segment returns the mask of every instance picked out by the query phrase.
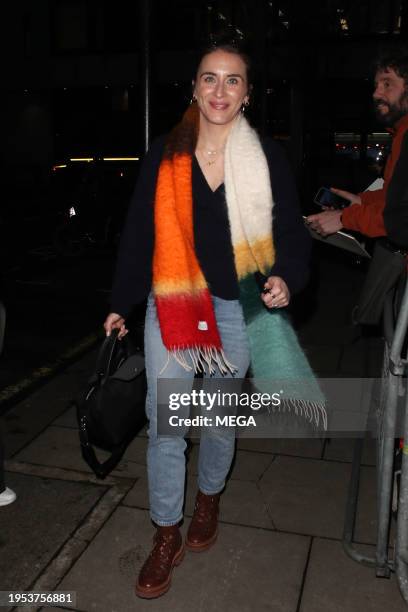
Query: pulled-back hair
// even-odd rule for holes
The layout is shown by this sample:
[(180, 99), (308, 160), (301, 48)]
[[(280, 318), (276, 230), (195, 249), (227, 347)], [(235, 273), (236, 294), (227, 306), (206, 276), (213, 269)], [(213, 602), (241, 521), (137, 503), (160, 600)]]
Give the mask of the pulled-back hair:
[(216, 51), (222, 51), (233, 54), (238, 55), (245, 64), (248, 84), (251, 89), (253, 82), (253, 75), (252, 62), (245, 43), (241, 40), (232, 36), (228, 33), (222, 32), (215, 34), (211, 34), (207, 40), (200, 46), (196, 54), (196, 70), (197, 70), (203, 58), (207, 55)]

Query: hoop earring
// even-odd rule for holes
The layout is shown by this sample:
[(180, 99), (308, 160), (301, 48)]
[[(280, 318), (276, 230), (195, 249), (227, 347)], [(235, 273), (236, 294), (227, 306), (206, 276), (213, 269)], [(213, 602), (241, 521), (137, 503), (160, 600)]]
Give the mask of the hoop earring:
[(248, 99), (245, 103), (244, 101), (241, 107), (241, 113), (244, 113), (246, 108), (249, 106), (249, 102)]
[(190, 100), (190, 105), (191, 105), (197, 102), (197, 99), (194, 94), (193, 95)]

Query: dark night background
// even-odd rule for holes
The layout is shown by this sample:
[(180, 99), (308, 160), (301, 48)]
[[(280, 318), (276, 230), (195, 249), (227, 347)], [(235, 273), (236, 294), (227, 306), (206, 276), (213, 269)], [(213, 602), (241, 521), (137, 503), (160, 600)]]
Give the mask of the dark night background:
[[(358, 192), (379, 177), (391, 138), (372, 113), (372, 63), (381, 50), (389, 51), (408, 40), (408, 0), (39, 0), (16, 0), (0, 5), (0, 57), (0, 300), (8, 309), (4, 347), (0, 357), (0, 452), (4, 445), (6, 485), (18, 494), (16, 502), (0, 510), (0, 589), (78, 593), (77, 603), (53, 598), (53, 609), (124, 610), (331, 612), (400, 612), (408, 601), (406, 509), (406, 444), (394, 454), (392, 420), (395, 404), (384, 400), (403, 395), (402, 366), (383, 356), (384, 344), (381, 327), (353, 325), (351, 316), (369, 261), (314, 240), (310, 285), (291, 301), (289, 311), (306, 356), (318, 378), (369, 380), (389, 371), (388, 383), (374, 391), (363, 449), (362, 421), (352, 430), (323, 434), (300, 401), (299, 412), (270, 413), (271, 422), (294, 424), (293, 435), (265, 438), (262, 427), (253, 439), (240, 437), (220, 515), (220, 541), (214, 553), (190, 554), (174, 575), (174, 589), (157, 604), (134, 599), (135, 578), (151, 546), (146, 458), (147, 434), (143, 429), (130, 445), (122, 461), (104, 482), (96, 479), (80, 454), (75, 400), (85, 397), (101, 346), (120, 231), (148, 140), (166, 131), (178, 121), (189, 102), (197, 47), (211, 33), (223, 29), (249, 42), (256, 70), (255, 88), (248, 114), (256, 129), (279, 140), (290, 158), (304, 213), (319, 210), (312, 200), (319, 186), (337, 186)], [(195, 439), (188, 452), (184, 530), (193, 512), (199, 455)], [(377, 526), (392, 504), (391, 492), (401, 491), (398, 523)], [(142, 332), (143, 304), (126, 323), (137, 339)], [(337, 400), (350, 410), (342, 390)], [(382, 435), (375, 440), (374, 424)]]
[[(111, 2), (104, 0), (23, 0), (3, 5), (1, 24), (2, 67), (0, 177), (2, 193), (0, 215), (0, 250), (1, 298), (7, 306), (8, 320), (5, 351), (0, 370), (0, 387), (15, 382), (34, 368), (58, 357), (62, 351), (100, 327), (107, 312), (112, 271), (120, 228), (145, 148), (147, 119), (150, 139), (166, 131), (178, 120), (189, 101), (196, 48), (208, 34), (222, 28), (248, 40), (256, 69), (255, 91), (248, 116), (259, 131), (281, 140), (292, 162), (304, 211), (314, 211), (313, 195), (320, 185), (344, 187), (352, 191), (365, 188), (378, 174), (391, 137), (375, 122), (371, 109), (372, 78), (371, 65), (378, 52), (405, 42), (408, 30), (408, 0), (326, 0), (306, 2), (292, 0), (220, 1), (150, 0)], [(149, 114), (144, 102), (149, 92)]]

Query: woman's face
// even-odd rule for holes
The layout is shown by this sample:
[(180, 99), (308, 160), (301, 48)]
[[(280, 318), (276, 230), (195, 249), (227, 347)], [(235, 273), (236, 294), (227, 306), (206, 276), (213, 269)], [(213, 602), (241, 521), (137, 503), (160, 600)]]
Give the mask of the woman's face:
[(193, 94), (196, 98), (202, 117), (212, 124), (225, 125), (233, 121), (240, 111), (242, 104), (248, 102), (248, 86), (246, 65), (239, 55), (221, 50), (217, 50), (204, 56), (198, 68)]

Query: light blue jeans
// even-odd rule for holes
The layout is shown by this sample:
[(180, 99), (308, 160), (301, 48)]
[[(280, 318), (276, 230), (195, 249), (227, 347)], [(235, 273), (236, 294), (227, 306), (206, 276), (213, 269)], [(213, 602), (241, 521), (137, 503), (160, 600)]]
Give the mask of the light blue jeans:
[[(151, 519), (160, 526), (176, 525), (182, 518), (185, 480), (185, 456), (186, 442), (183, 436), (157, 436), (157, 378), (191, 379), (193, 385), (194, 371), (187, 371), (172, 357), (163, 373), (160, 373), (168, 358), (168, 353), (162, 341), (154, 300), (151, 295), (148, 300), (145, 325), (145, 356), (148, 387), (146, 403), (146, 413), (149, 420), (147, 460), (150, 512)], [(231, 466), (235, 448), (235, 434), (233, 428), (217, 429), (209, 427), (201, 429), (201, 436), (198, 469), (198, 486), (203, 493), (209, 495), (218, 493), (224, 488), (226, 478)], [(233, 378), (244, 378), (250, 363), (249, 342), (241, 306), (238, 300), (224, 300), (213, 296), (213, 304), (218, 327), (226, 357), (238, 369)], [(231, 378), (231, 374), (223, 376), (217, 371), (213, 378)]]

